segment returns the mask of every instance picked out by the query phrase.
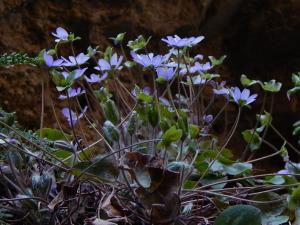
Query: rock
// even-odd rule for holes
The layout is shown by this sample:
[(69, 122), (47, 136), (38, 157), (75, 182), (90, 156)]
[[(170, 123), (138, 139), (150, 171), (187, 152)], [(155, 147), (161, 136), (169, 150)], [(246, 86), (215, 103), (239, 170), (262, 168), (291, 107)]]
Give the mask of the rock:
[[(147, 36), (152, 36), (151, 50), (161, 52), (165, 50), (165, 45), (158, 41), (167, 34), (192, 35), (202, 34), (208, 38), (195, 50), (207, 55), (214, 55), (218, 57), (224, 54), (228, 56), (224, 65), (217, 71), (230, 79), (230, 83), (238, 84), (239, 77), (243, 72), (253, 78), (260, 78), (266, 80), (273, 78), (280, 80), (286, 84), (290, 84), (290, 77), (292, 72), (300, 71), (300, 17), (300, 0), (204, 0), (200, 1), (192, 0), (94, 0), (3, 0), (0, 4), (0, 53), (16, 51), (22, 51), (34, 55), (44, 48), (49, 48), (54, 45), (51, 33), (56, 27), (60, 26), (82, 37), (82, 41), (78, 43), (76, 50), (81, 51), (86, 49), (89, 44), (98, 45), (103, 48), (112, 42), (108, 38), (122, 32), (127, 32), (127, 37), (131, 39), (140, 34)], [(13, 69), (0, 69), (0, 105), (11, 111), (17, 111), (20, 122), (24, 125), (31, 128), (38, 127), (41, 108), (41, 88), (40, 77), (48, 77), (45, 73), (36, 68), (18, 66)], [(286, 134), (291, 134), (291, 125), (296, 119), (293, 113), (299, 108), (298, 100), (293, 100), (293, 105), (289, 106), (284, 92), (276, 98), (275, 116), (276, 122), (281, 122)], [(55, 125), (55, 120), (51, 113), (51, 105), (46, 98), (45, 125)], [(50, 92), (55, 99), (58, 95), (50, 84)], [(254, 118), (248, 122), (244, 122), (244, 127), (249, 128)], [(59, 109), (60, 104), (55, 100), (55, 104)]]

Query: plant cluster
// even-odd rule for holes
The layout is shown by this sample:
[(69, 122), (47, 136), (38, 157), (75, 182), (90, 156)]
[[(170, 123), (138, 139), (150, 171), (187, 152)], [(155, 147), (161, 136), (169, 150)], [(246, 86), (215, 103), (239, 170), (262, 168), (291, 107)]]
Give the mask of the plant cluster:
[[(65, 107), (61, 109), (61, 116), (65, 119), (66, 127), (57, 120), (60, 129), (42, 127), (35, 131), (24, 131), (15, 121), (15, 115), (1, 111), (0, 116), (0, 157), (0, 221), (4, 224), (87, 224), (102, 225), (125, 224), (172, 224), (185, 225), (190, 224), (213, 225), (261, 225), (300, 224), (300, 184), (298, 180), (300, 165), (289, 160), (288, 148), (299, 154), (299, 150), (286, 140), (274, 125), (272, 118), (274, 95), (280, 91), (282, 84), (274, 80), (264, 82), (250, 79), (245, 75), (240, 76), (243, 89), (228, 86), (214, 70), (225, 58), (204, 57), (200, 54), (193, 55), (193, 48), (203, 40), (203, 36), (184, 38), (169, 36), (161, 40), (168, 46), (168, 52), (162, 55), (149, 52), (147, 46), (150, 40), (141, 36), (127, 43), (131, 54), (126, 54), (124, 47), (125, 32), (111, 38), (116, 47), (108, 47), (102, 52), (98, 47), (89, 47), (86, 52), (75, 53), (74, 43), (81, 38), (58, 27), (53, 34), (56, 45), (51, 49), (44, 50), (32, 61), (24, 55), (13, 54), (9, 62), (22, 62), (48, 68), (50, 76), (59, 94), (58, 100), (64, 102)], [(254, 127), (241, 133), (246, 146), (241, 156), (236, 156), (227, 146), (237, 130), (242, 112), (246, 112), (258, 98), (258, 94), (252, 94), (248, 88), (254, 85), (261, 87), (263, 95), (262, 106), (256, 117), (257, 121)], [(254, 173), (253, 164), (279, 155), (285, 163), (285, 168), (277, 173), (260, 174)], [(224, 114), (229, 106), (234, 107), (235, 120), (229, 130), (226, 124), (222, 135), (213, 131), (216, 123), (227, 124)], [(121, 80), (124, 74), (130, 74), (133, 78), (145, 76), (151, 80), (145, 87), (137, 81), (130, 90)], [(283, 142), (278, 148), (265, 138), (269, 129), (273, 130)], [(293, 80), (295, 87), (288, 91), (288, 97), (299, 90), (300, 76), (294, 73)], [(275, 152), (257, 159), (255, 154), (267, 147)], [(92, 142), (84, 132), (88, 129), (93, 131)], [(296, 122), (294, 134), (299, 134), (300, 125)], [(70, 56), (65, 51), (65, 46), (70, 48)]]

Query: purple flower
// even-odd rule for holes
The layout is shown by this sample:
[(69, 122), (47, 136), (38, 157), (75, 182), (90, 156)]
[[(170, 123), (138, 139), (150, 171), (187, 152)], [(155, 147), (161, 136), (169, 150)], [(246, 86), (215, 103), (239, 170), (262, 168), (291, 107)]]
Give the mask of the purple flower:
[(170, 46), (177, 48), (187, 47), (191, 47), (197, 44), (203, 40), (205, 38), (202, 36), (186, 38), (181, 38), (177, 35), (173, 35), (175, 36), (167, 36), (167, 37), (162, 39), (162, 41), (166, 43)]
[(86, 112), (87, 110), (87, 106), (85, 106), (82, 111), (81, 114), (80, 113), (77, 117), (77, 113), (72, 110), (71, 109), (66, 107), (61, 110), (62, 113), (65, 118), (66, 116), (66, 118), (69, 123), (70, 127), (71, 127), (73, 123), (73, 126), (77, 123), (79, 119), (83, 117), (83, 116)]
[(100, 78), (97, 74), (92, 74), (91, 73), (90, 78), (86, 76), (85, 75), (85, 80), (89, 83), (99, 83), (104, 80), (108, 77), (108, 73), (104, 73)]
[(204, 57), (202, 56), (204, 55), (198, 54), (193, 58), (196, 59), (203, 60)]
[(122, 68), (121, 64), (123, 59), (123, 56), (118, 57), (116, 53), (114, 53), (110, 59), (110, 61), (109, 62), (104, 59), (99, 59), (98, 62), (98, 67), (95, 67), (96, 70), (103, 71), (108, 71), (113, 69), (117, 70), (121, 70)]
[(64, 29), (60, 27), (59, 27), (56, 29), (56, 33), (51, 32), (53, 33), (51, 34), (57, 38), (56, 40), (55, 38), (55, 42), (66, 41), (68, 40), (68, 36), (69, 36), (68, 32)]
[(155, 69), (157, 70), (156, 71), (158, 78), (162, 78), (167, 81), (170, 81), (173, 77), (175, 73), (174, 68), (170, 67), (171, 68), (165, 67), (159, 67)]
[(45, 62), (48, 67), (58, 67), (62, 65), (63, 61), (64, 60), (60, 59), (54, 60), (53, 57), (45, 52), (44, 53), (43, 57)]
[(250, 91), (249, 89), (245, 89), (241, 92), (239, 88), (237, 87), (236, 87), (232, 89), (234, 90), (230, 90), (230, 93), (232, 97), (234, 102), (235, 102), (241, 106), (246, 105), (248, 105), (256, 100), (257, 94), (254, 94), (250, 96)]
[(159, 100), (161, 104), (162, 103), (164, 106), (171, 106), (170, 102), (165, 98), (161, 96), (160, 98), (159, 96)]
[(79, 54), (75, 57), (73, 56), (69, 56), (69, 60), (66, 59), (62, 57), (64, 60), (63, 66), (67, 66), (68, 67), (80, 65), (84, 64), (85, 62), (89, 60), (90, 57), (84, 54), (85, 53), (81, 53)]
[(209, 114), (210, 115), (205, 115), (203, 116), (203, 120), (204, 122), (209, 124), (210, 123), (211, 123), (213, 119), (213, 115)]
[(62, 74), (65, 80), (67, 80), (70, 76), (74, 76), (73, 77), (72, 79), (74, 80), (80, 78), (84, 73), (87, 69), (88, 68), (82, 68), (84, 69), (79, 68), (75, 70), (70, 72), (63, 71), (61, 74)]
[(136, 53), (132, 51), (131, 54), (132, 57), (134, 61), (141, 65), (145, 67), (152, 66), (155, 68), (159, 67), (170, 58), (171, 54), (171, 53), (164, 55), (156, 55), (155, 57), (153, 53), (146, 54), (148, 55), (142, 54), (136, 54)]
[[(68, 94), (69, 98), (73, 98), (74, 97), (82, 94), (85, 93), (85, 90), (81, 90), (81, 88), (79, 87), (77, 88), (72, 89), (74, 88), (72, 88), (68, 89)], [(65, 95), (60, 95), (58, 99), (63, 100), (67, 99), (67, 96)]]
[(222, 95), (226, 97), (228, 99), (229, 99), (229, 95), (230, 93), (229, 89), (225, 87), (226, 82), (224, 81), (221, 82), (220, 85), (214, 81), (213, 80), (210, 82), (213, 87), (213, 90), (214, 94), (218, 95)]
[(199, 62), (195, 62), (195, 64), (192, 68), (191, 66), (190, 72), (193, 73), (197, 72), (202, 73), (207, 71), (211, 69), (212, 67), (210, 63), (208, 62), (204, 64), (200, 64)]
[(229, 94), (230, 93), (228, 88), (222, 88), (220, 89), (213, 89), (213, 92), (217, 95), (221, 95), (228, 96)]

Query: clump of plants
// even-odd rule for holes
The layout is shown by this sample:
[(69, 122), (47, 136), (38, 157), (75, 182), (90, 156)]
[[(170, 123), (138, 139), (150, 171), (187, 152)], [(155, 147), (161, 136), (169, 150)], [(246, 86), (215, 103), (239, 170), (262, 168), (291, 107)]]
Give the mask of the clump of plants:
[[(125, 51), (125, 32), (112, 39), (114, 45), (101, 51), (98, 46), (88, 48), (86, 52), (76, 52), (74, 47), (81, 38), (59, 27), (53, 34), (56, 45), (51, 49), (44, 49), (35, 59), (23, 54), (3, 55), (0, 61), (4, 67), (18, 64), (31, 64), (49, 70), (49, 74), (58, 92), (58, 98), (65, 106), (60, 110), (61, 116), (53, 112), (60, 129), (43, 127), (43, 116), (40, 129), (35, 131), (24, 130), (18, 125), (14, 113), (0, 112), (0, 144), (1, 148), (0, 179), (0, 220), (2, 224), (85, 224), (102, 225), (125, 224), (172, 224), (185, 225), (190, 224), (213, 225), (261, 225), (300, 224), (299, 204), (300, 188), (298, 180), (300, 165), (289, 160), (288, 149), (300, 153), (298, 149), (288, 142), (275, 127), (272, 117), (272, 108), (275, 94), (280, 91), (282, 84), (274, 80), (268, 81), (252, 80), (245, 75), (240, 76), (243, 88), (227, 86), (215, 69), (225, 58), (206, 57), (200, 54), (193, 54), (193, 47), (201, 43), (204, 37), (181, 38), (175, 35), (161, 39), (169, 49), (164, 55), (151, 53), (147, 47), (149, 40), (141, 36), (127, 43), (130, 54)], [(243, 131), (241, 135), (245, 142), (244, 150), (241, 155), (234, 155), (228, 146), (239, 125), (242, 112), (246, 113), (259, 96), (246, 88), (257, 84), (263, 92), (261, 109), (257, 114), (255, 127)], [(285, 163), (285, 169), (277, 173), (259, 174), (253, 172), (255, 163), (270, 159), (279, 155)], [(282, 146), (276, 146), (265, 138), (269, 129), (274, 130), (282, 141)], [(227, 107), (234, 107), (235, 120), (229, 128), (225, 117)], [(288, 97), (299, 90), (299, 74), (293, 74), (295, 87), (288, 92)], [(266, 146), (275, 152), (259, 158), (255, 156), (258, 151), (263, 151)], [(128, 75), (136, 82), (128, 86), (121, 80)], [(215, 123), (223, 124), (224, 132), (214, 133)], [(293, 133), (298, 134), (299, 128), (298, 122)], [(92, 138), (86, 135), (86, 131), (93, 132)], [(60, 117), (66, 119), (61, 124)], [(147, 80), (146, 85), (140, 80)]]

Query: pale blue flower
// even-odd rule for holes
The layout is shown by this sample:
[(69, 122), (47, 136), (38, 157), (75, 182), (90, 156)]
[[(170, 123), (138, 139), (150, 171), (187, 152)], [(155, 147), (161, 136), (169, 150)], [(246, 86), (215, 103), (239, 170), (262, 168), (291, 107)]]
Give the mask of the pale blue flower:
[(46, 53), (48, 52), (44, 52), (43, 59), (44, 57), (45, 64), (49, 67), (58, 67), (62, 65), (63, 61), (64, 60), (60, 59), (54, 60), (52, 56), (48, 54)]
[(203, 60), (204, 56), (201, 54), (197, 54), (194, 58), (194, 59)]
[(193, 65), (190, 69), (190, 73), (195, 73), (197, 72), (202, 73), (207, 71), (211, 69), (212, 67), (212, 65), (208, 62), (204, 64), (200, 64), (199, 62), (195, 62), (194, 67)]
[(175, 36), (167, 36), (167, 37), (162, 39), (162, 41), (168, 44), (169, 46), (177, 48), (190, 47), (191, 47), (197, 44), (203, 40), (205, 38), (202, 36), (186, 38), (181, 38), (177, 35), (173, 35)]
[(52, 35), (56, 37), (58, 39), (55, 39), (55, 42), (66, 41), (68, 40), (68, 36), (69, 36), (68, 32), (64, 29), (60, 27), (59, 26), (56, 30), (56, 33), (52, 32)]
[(140, 64), (145, 67), (154, 66), (152, 67), (156, 68), (164, 65), (161, 65), (170, 59), (171, 53), (164, 55), (156, 55), (155, 57), (153, 53), (145, 54), (136, 54), (135, 52), (131, 51), (131, 55), (133, 59), (136, 63)]
[(84, 69), (79, 68), (75, 70), (70, 72), (63, 71), (61, 74), (62, 74), (65, 80), (67, 80), (69, 76), (73, 76), (73, 80), (80, 78), (85, 72), (88, 69), (86, 68), (82, 68)]
[(77, 123), (79, 119), (83, 117), (87, 110), (87, 106), (85, 106), (82, 111), (78, 116), (77, 113), (70, 109), (71, 108), (66, 107), (61, 110), (62, 113), (65, 118), (66, 116), (66, 118), (68, 122), (70, 127), (71, 127), (73, 123), (73, 126)]
[(114, 53), (111, 57), (109, 61), (109, 62), (104, 59), (99, 59), (98, 62), (98, 66), (94, 68), (100, 71), (109, 71), (114, 69), (115, 70), (120, 70), (124, 67), (121, 66), (121, 64), (123, 60), (123, 56), (118, 57), (116, 53)]
[(96, 74), (91, 74), (89, 79), (86, 75), (85, 77), (86, 81), (90, 83), (99, 83), (104, 80), (108, 77), (108, 73), (105, 73), (101, 76), (100, 76)]
[(257, 94), (250, 95), (250, 90), (248, 89), (244, 89), (241, 93), (241, 90), (237, 87), (236, 87), (231, 90), (230, 89), (230, 94), (232, 97), (234, 102), (241, 106), (248, 105), (255, 101), (257, 96)]
[(163, 105), (168, 107), (171, 106), (170, 102), (164, 97), (160, 96), (162, 97), (159, 97), (160, 104), (161, 102)]
[(212, 81), (211, 80), (211, 84), (212, 84), (214, 88), (213, 90), (214, 94), (218, 95), (222, 95), (228, 98), (228, 97), (230, 93), (229, 89), (225, 87), (226, 82), (224, 81), (221, 82), (219, 86), (216, 82)]
[(170, 67), (159, 67), (155, 69), (157, 70), (156, 71), (158, 78), (162, 78), (167, 81), (169, 81), (173, 78), (175, 73), (174, 68)]
[(63, 66), (67, 66), (68, 67), (81, 65), (88, 61), (90, 57), (89, 56), (84, 54), (85, 53), (81, 53), (79, 54), (75, 57), (73, 56), (69, 56), (69, 60), (66, 59), (62, 57), (64, 60)]
[(79, 87), (77, 88), (72, 88), (68, 89), (68, 96), (66, 95), (60, 95), (59, 98), (60, 100), (64, 100), (68, 98), (69, 95), (69, 98), (74, 98), (72, 97), (78, 96), (86, 92), (87, 91), (83, 90)]

